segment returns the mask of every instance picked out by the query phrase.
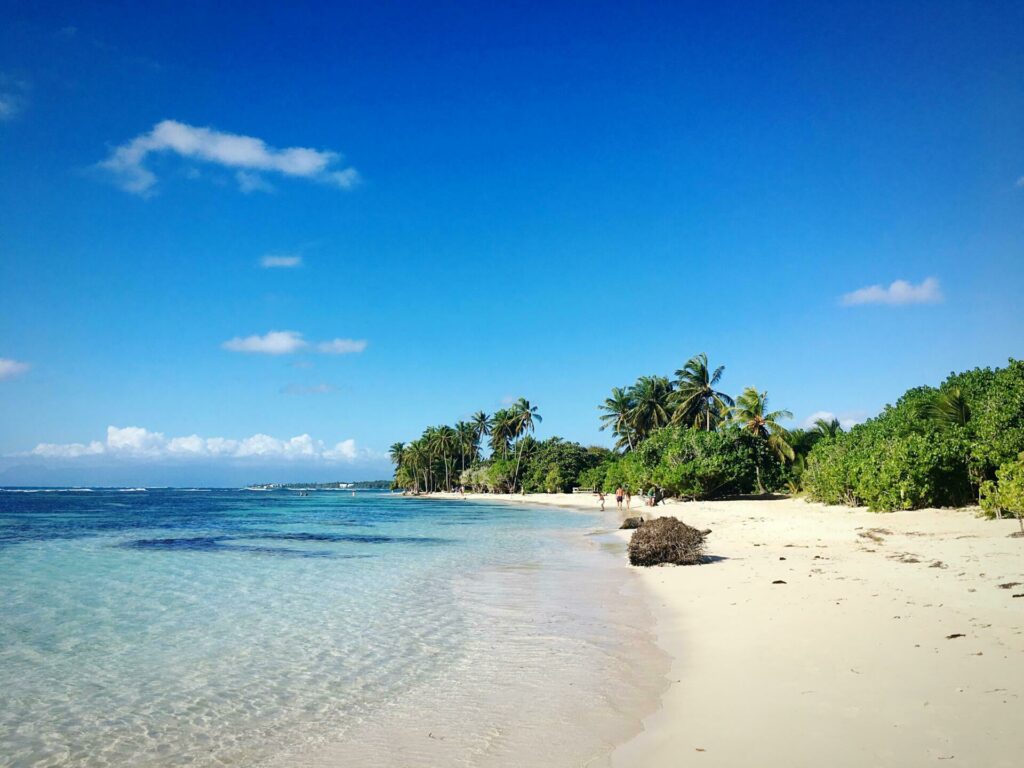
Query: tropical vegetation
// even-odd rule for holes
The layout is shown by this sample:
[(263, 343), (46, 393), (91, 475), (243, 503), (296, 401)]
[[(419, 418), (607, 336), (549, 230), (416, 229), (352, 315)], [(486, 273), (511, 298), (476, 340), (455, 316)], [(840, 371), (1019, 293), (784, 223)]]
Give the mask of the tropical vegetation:
[(567, 491), (574, 488), (610, 491), (620, 487), (639, 493), (695, 499), (781, 491), (832, 504), (863, 505), (878, 511), (980, 503), (985, 515), (1024, 517), (1024, 362), (1011, 359), (1005, 368), (980, 368), (950, 375), (939, 386), (911, 388), (877, 416), (846, 431), (836, 418), (818, 419), (807, 429), (786, 428), (791, 412), (771, 406), (767, 391), (747, 386), (734, 397), (722, 389), (725, 366), (711, 366), (703, 352), (687, 360), (672, 376), (645, 375), (629, 386), (615, 387), (598, 407), (600, 429), (613, 433), (615, 449), (588, 447), (556, 437), (538, 441), (532, 434), (542, 419), (536, 406), (523, 398), (491, 415), (478, 411), (466, 423), (428, 428), (417, 441), (392, 446), (396, 486), (420, 492), (458, 487), (495, 493)]

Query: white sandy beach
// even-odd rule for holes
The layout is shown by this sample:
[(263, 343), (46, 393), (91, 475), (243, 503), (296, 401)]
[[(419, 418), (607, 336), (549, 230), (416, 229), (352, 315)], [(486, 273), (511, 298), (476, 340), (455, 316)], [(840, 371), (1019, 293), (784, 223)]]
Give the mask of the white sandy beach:
[[(930, 510), (880, 514), (789, 499), (664, 504), (655, 511), (713, 531), (707, 542), (713, 562), (702, 566), (633, 568), (646, 587), (656, 618), (657, 643), (673, 658), (669, 686), (656, 713), (645, 720), (643, 732), (614, 751), (612, 764), (621, 768), (672, 766), (913, 766), (939, 764), (990, 768), (1021, 765), (1024, 751), (1024, 539), (1007, 537), (1018, 529), (1016, 521), (984, 521), (968, 510)], [(536, 494), (513, 499), (523, 503), (598, 508), (593, 496)], [(634, 507), (633, 514), (651, 512), (650, 508)], [(481, 496), (489, 502), (509, 497)]]

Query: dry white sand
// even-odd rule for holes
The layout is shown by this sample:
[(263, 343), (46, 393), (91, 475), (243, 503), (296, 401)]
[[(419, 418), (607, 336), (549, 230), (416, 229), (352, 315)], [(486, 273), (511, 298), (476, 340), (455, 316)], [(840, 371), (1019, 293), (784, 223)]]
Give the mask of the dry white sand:
[[(633, 568), (647, 588), (657, 620), (657, 643), (673, 657), (669, 688), (658, 711), (644, 721), (644, 732), (615, 751), (612, 763), (622, 768), (672, 766), (899, 766), (948, 765), (988, 767), (1024, 765), (1024, 539), (1008, 537), (1017, 522), (979, 520), (971, 510), (929, 510), (883, 514), (783, 499), (672, 504), (656, 508), (697, 527), (713, 529), (707, 543), (714, 562), (702, 566)], [(597, 507), (594, 497), (540, 494), (514, 498), (532, 504)], [(634, 515), (652, 510), (634, 507)]]

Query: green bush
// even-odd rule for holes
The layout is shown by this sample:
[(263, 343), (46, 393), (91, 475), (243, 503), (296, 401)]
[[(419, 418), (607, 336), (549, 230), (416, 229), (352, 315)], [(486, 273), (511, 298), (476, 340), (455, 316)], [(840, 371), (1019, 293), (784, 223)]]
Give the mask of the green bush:
[(1017, 518), (1021, 525), (1021, 530), (1024, 534), (1024, 453), (1021, 453), (1015, 460), (1005, 463), (996, 471), (996, 481), (985, 481), (982, 486), (980, 503), (984, 514), (990, 518), (1001, 517), (1007, 513)]
[[(957, 506), (976, 502), (984, 480), (993, 481), (997, 469), (1024, 451), (1024, 362), (1011, 360), (1005, 369), (976, 369), (949, 376), (938, 388), (920, 387), (909, 390), (893, 406), (889, 406), (877, 417), (853, 428), (849, 433), (818, 441), (809, 453), (801, 483), (811, 499), (834, 504), (865, 505), (874, 510), (911, 509), (932, 506)], [(959, 397), (965, 407), (958, 416), (937, 414), (933, 404), (942, 398)]]

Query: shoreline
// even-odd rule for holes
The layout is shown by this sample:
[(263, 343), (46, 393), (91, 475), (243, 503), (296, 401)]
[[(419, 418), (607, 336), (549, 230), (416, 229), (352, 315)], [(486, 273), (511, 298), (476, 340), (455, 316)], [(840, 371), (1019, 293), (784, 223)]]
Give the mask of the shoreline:
[[(713, 529), (708, 541), (712, 563), (694, 567), (628, 568), (639, 576), (655, 620), (655, 643), (672, 658), (667, 688), (656, 711), (643, 720), (643, 732), (614, 749), (611, 765), (621, 768), (666, 768), (687, 760), (699, 765), (736, 766), (756, 761), (769, 766), (909, 766), (943, 763), (991, 768), (1016, 765), (1024, 749), (1024, 731), (1017, 726), (1024, 694), (1024, 596), (1024, 559), (1024, 541), (1008, 536), (1018, 528), (1015, 520), (979, 520), (971, 509), (938, 509), (883, 513), (785, 499), (668, 503), (654, 507), (634, 506), (630, 515), (673, 515), (695, 527)], [(466, 500), (599, 511), (595, 497), (580, 494), (466, 495)], [(426, 498), (458, 498), (458, 494), (435, 494)], [(617, 515), (613, 498), (605, 511)]]

